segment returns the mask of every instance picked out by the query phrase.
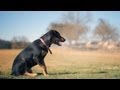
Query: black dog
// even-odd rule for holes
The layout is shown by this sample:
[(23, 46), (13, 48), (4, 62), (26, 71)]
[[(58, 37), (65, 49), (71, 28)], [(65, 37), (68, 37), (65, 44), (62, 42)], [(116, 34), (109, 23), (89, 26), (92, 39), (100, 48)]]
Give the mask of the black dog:
[(45, 76), (48, 75), (46, 66), (44, 60), (44, 58), (48, 52), (48, 49), (51, 54), (52, 54), (51, 50), (48, 48), (52, 45), (50, 44), (58, 44), (56, 45), (61, 46), (60, 42), (64, 42), (66, 40), (59, 34), (60, 33), (54, 30), (51, 30), (44, 35), (38, 39), (34, 41), (19, 54), (15, 59), (13, 63), (12, 70), (12, 71), (11, 75), (20, 76), (18, 75), (23, 75), (36, 76), (37, 74), (32, 73), (32, 72), (31, 68), (36, 65), (37, 65), (37, 64), (41, 66), (43, 70), (43, 73)]

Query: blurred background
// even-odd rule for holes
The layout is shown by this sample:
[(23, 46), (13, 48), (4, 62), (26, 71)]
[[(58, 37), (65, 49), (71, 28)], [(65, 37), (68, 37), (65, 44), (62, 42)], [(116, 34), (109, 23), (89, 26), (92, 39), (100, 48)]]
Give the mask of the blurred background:
[(120, 19), (120, 12), (118, 11), (0, 11), (0, 47), (1, 49), (5, 48), (9, 49), (18, 48), (23, 48), (27, 45), (47, 32), (48, 30), (53, 29), (57, 30), (58, 31), (67, 39), (66, 43), (64, 43), (64, 45), (69, 47), (83, 49), (114, 49), (118, 50), (120, 46)]

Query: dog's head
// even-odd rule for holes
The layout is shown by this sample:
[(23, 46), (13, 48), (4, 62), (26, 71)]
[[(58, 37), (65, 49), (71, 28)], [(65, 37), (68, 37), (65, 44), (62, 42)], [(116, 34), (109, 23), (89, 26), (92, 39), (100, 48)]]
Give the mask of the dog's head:
[(61, 46), (61, 42), (65, 42), (65, 38), (62, 37), (59, 32), (55, 30), (51, 30), (52, 36), (52, 43), (57, 44), (55, 45)]

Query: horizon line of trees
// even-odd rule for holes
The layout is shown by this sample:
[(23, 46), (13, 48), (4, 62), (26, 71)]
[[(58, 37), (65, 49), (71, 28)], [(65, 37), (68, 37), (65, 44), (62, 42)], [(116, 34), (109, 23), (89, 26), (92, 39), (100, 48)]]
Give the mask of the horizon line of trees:
[(24, 36), (19, 37), (21, 36), (14, 36), (16, 37), (12, 37), (14, 38), (10, 41), (0, 39), (0, 49), (20, 49), (24, 48), (29, 44), (30, 44), (29, 40)]

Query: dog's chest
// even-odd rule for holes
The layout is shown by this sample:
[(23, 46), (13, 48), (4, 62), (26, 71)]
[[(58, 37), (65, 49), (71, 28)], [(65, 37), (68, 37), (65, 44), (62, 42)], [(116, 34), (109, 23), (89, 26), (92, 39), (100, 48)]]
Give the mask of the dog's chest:
[(47, 51), (43, 50), (42, 51), (42, 56), (45, 56), (47, 53)]

